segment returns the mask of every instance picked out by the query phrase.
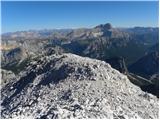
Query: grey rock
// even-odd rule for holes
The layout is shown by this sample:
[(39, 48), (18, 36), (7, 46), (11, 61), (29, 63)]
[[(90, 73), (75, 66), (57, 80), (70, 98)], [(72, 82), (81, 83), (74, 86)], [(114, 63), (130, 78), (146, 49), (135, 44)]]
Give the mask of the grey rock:
[[(158, 118), (158, 110), (159, 112), (158, 98), (150, 94), (144, 92), (138, 87), (132, 84), (125, 75), (114, 69), (108, 64), (104, 62), (99, 60), (82, 57), (72, 54), (62, 54), (60, 55), (54, 55), (42, 57), (37, 60), (30, 65), (26, 70), (21, 72), (18, 77), (15, 78), (6, 85), (3, 86), (1, 90), (2, 94), (2, 104), (1, 102), (2, 109), (1, 114), (1, 118), (51, 118), (49, 119), (60, 118), (115, 118)], [(94, 81), (91, 79), (94, 78)], [(147, 95), (147, 97), (143, 97)]]

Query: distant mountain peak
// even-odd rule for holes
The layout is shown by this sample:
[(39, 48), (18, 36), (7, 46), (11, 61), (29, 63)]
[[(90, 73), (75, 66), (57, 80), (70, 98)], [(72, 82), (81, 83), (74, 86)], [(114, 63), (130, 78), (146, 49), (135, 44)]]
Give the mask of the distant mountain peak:
[(105, 24), (101, 24), (95, 27), (96, 28), (102, 28), (106, 30), (112, 29), (112, 27), (111, 23), (107, 23)]
[(104, 27), (108, 29), (112, 29), (112, 25), (110, 23), (106, 23), (105, 25), (104, 23)]

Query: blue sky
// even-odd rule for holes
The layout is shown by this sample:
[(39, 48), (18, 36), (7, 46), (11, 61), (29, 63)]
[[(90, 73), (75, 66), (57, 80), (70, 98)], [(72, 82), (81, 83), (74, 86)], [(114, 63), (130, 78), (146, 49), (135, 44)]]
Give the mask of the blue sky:
[(41, 29), (68, 28), (89, 27), (93, 27), (99, 24), (107, 23), (109, 22), (115, 27), (122, 27), (145, 26), (158, 26), (158, 1), (150, 1), (143, 2), (145, 1), (138, 2), (134, 1), (130, 2), (108, 2), (110, 1), (102, 2), (55, 2), (51, 1), (45, 2), (35, 2), (31, 1), (25, 2), (20, 2), (16, 1), (12, 2), (11, 1), (9, 2), (2, 2), (1, 6), (2, 14), (2, 33), (7, 32), (19, 31), (23, 30), (36, 29)]

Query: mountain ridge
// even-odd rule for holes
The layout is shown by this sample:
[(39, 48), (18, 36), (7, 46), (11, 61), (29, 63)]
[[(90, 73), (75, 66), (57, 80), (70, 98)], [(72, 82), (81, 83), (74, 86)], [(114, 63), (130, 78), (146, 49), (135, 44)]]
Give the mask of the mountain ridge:
[(132, 84), (125, 75), (114, 69), (108, 64), (103, 61), (92, 59), (86, 57), (82, 57), (69, 53), (67, 54), (55, 55), (40, 57), (38, 59), (31, 61), (29, 66), (16, 77), (11, 80), (7, 81), (1, 89), (2, 93), (2, 118), (39, 118), (43, 119), (50, 118), (103, 118), (127, 118), (125, 119), (134, 118), (158, 118), (158, 98), (148, 93), (143, 92), (140, 88)]

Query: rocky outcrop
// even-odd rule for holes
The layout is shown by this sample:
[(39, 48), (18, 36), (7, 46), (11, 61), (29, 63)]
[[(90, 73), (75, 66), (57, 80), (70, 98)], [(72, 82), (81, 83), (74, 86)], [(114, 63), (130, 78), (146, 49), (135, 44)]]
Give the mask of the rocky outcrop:
[(1, 88), (2, 96), (1, 107), (1, 117), (4, 118), (53, 118), (118, 118), (158, 118), (158, 99), (154, 96), (148, 93), (143, 92), (140, 88), (132, 84), (127, 78), (127, 77), (111, 67), (110, 65), (102, 61), (97, 60), (78, 56), (71, 54), (63, 54), (61, 55), (54, 55), (42, 57), (36, 60), (32, 60), (30, 65), (26, 70), (21, 72), (17, 77), (12, 80), (7, 84)]

